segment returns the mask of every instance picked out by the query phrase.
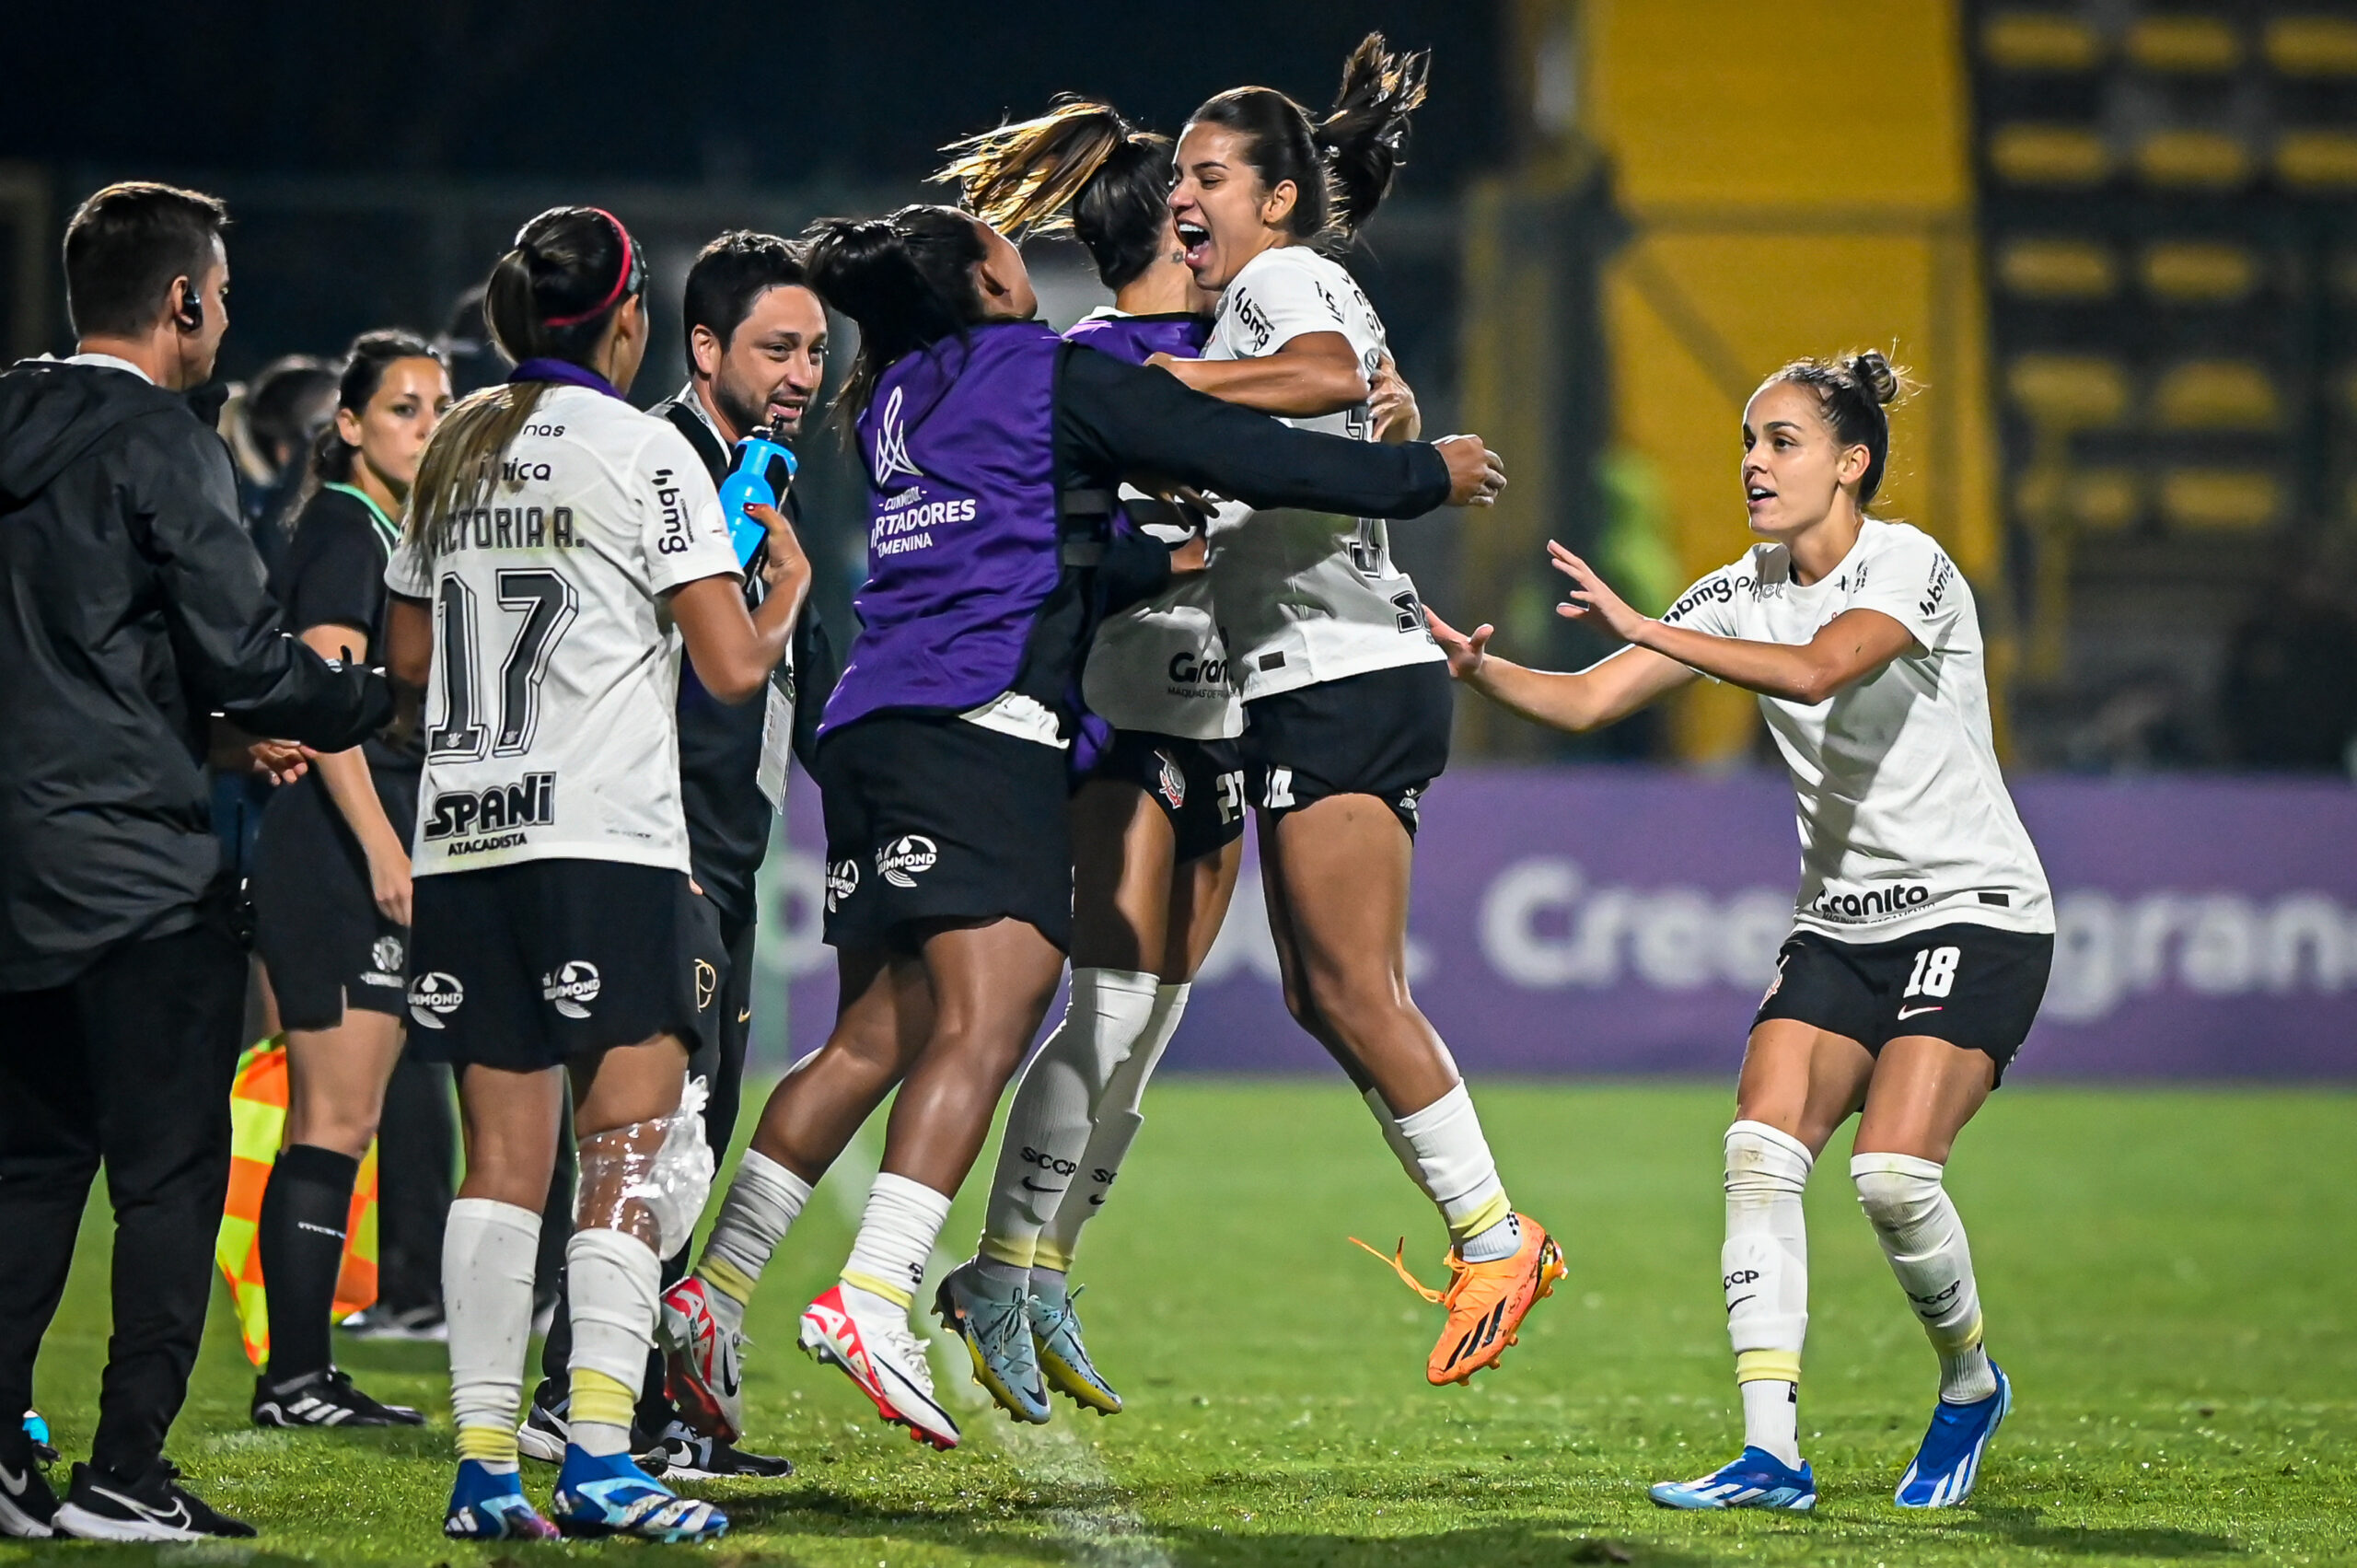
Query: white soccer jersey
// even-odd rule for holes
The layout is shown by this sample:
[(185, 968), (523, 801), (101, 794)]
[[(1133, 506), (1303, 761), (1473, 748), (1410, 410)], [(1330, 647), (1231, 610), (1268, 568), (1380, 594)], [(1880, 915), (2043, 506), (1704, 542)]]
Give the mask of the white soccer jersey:
[(1935, 540), (1910, 525), (1867, 519), (1852, 552), (1829, 575), (1805, 587), (1791, 581), (1789, 552), (1768, 543), (1696, 583), (1662, 619), (1666, 622), (1728, 637), (1798, 645), (1846, 610), (1871, 609), (1900, 621), (1917, 645), (1876, 674), (1813, 706), (1761, 696), (1761, 711), (1793, 776), (1803, 864), (1795, 925), (1840, 942), (1876, 943), (1956, 921), (2036, 934), (2055, 930), (2049, 886), (2038, 854), (2014, 809), (1993, 751), (1980, 632), (1971, 589)]
[(406, 537), (385, 574), (393, 592), (433, 600), (435, 635), (413, 870), (419, 876), (541, 859), (594, 859), (690, 869), (679, 787), (676, 708), (682, 644), (662, 595), (696, 579), (739, 573), (712, 481), (685, 437), (668, 423), (595, 389), (552, 386), (500, 461), (501, 477), (487, 503), (446, 522), (431, 553)]
[[(1290, 509), (1259, 511), (1230, 504), (1211, 525), (1211, 576), (1231, 663), (1231, 679), (1248, 701), (1379, 669), (1445, 659), (1424, 623), (1414, 584), (1389, 560), (1387, 522)], [(1224, 292), (1204, 359), (1251, 359), (1273, 354), (1295, 337), (1316, 332), (1342, 332), (1371, 382), (1385, 350), (1385, 329), (1347, 270), (1306, 246), (1266, 250), (1245, 266)], [(1296, 427), (1368, 439), (1373, 435), (1364, 404), (1334, 414), (1286, 421)]]

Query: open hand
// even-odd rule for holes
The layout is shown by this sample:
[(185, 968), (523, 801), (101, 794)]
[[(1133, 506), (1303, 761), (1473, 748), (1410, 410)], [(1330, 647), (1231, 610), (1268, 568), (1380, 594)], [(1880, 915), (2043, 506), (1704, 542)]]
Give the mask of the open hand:
[(1434, 444), (1446, 461), (1452, 486), (1446, 504), (1457, 506), (1487, 506), (1493, 504), (1507, 483), (1502, 459), (1476, 435), (1458, 435), (1443, 437)]
[(1559, 543), (1550, 540), (1548, 548), (1552, 566), (1573, 583), (1566, 602), (1557, 607), (1557, 614), (1574, 620), (1593, 616), (1614, 634), (1625, 642), (1634, 642), (1648, 620), (1621, 599), (1585, 561)]
[(367, 855), (373, 901), (387, 920), (405, 927), (412, 924), (413, 883), (411, 861), (405, 850), (396, 842)]
[(1368, 410), (1375, 436), (1378, 442), (1404, 442), (1418, 439), (1422, 429), (1421, 412), (1412, 389), (1399, 374), (1395, 361), (1387, 354), (1382, 356), (1371, 384)]
[(1485, 663), (1487, 645), (1494, 633), (1494, 626), (1484, 622), (1469, 635), (1457, 632), (1427, 606), (1422, 610), (1432, 633), (1446, 656), (1449, 671), (1453, 678), (1462, 680), (1474, 677)]
[(292, 784), (308, 772), (310, 760), (318, 754), (313, 749), (293, 741), (268, 739), (250, 741), (247, 748), (254, 771), (269, 777), (274, 785)]

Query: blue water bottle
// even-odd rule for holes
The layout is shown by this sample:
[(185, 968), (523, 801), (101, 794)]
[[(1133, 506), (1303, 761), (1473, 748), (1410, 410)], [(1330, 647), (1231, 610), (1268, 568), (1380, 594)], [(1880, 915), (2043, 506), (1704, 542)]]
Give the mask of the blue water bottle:
[(749, 568), (768, 537), (762, 525), (747, 515), (747, 506), (757, 504), (779, 508), (798, 468), (793, 451), (774, 439), (772, 426), (757, 427), (734, 448), (731, 470), (719, 485), (719, 497), (740, 566)]

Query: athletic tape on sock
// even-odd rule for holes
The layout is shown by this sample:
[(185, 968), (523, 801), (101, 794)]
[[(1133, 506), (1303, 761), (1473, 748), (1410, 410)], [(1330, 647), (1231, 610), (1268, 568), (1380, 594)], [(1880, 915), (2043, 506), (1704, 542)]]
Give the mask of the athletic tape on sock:
[[(606, 1227), (578, 1230), (567, 1243), (566, 1283), (572, 1336), (569, 1364), (576, 1420), (610, 1420), (612, 1410), (620, 1409), (619, 1424), (627, 1430), (654, 1337), (659, 1307), (661, 1263), (656, 1253), (635, 1236)], [(583, 1379), (594, 1372), (621, 1392), (619, 1405), (608, 1403), (605, 1415), (582, 1411), (578, 1402), (583, 1388), (602, 1389), (606, 1385)]]
[(923, 1283), (926, 1260), (951, 1206), (951, 1199), (907, 1178), (888, 1172), (879, 1174), (871, 1188), (854, 1242), (841, 1276), (846, 1283), (910, 1306)]
[(1854, 1156), (1850, 1167), (1860, 1202), (1914, 1312), (1943, 1362), (1943, 1398), (1980, 1398), (1995, 1389), (1980, 1350), (1983, 1324), (1967, 1237), (1959, 1215), (1944, 1185), (1944, 1167), (1939, 1163), (1899, 1154), (1872, 1153)]
[(450, 1204), (446, 1223), (442, 1270), (454, 1424), (458, 1429), (462, 1457), (512, 1464), (515, 1453), (514, 1427), (521, 1402), (524, 1363), (531, 1327), (532, 1295), (540, 1217), (538, 1212), (490, 1200), (461, 1198)]
[(1467, 1086), (1460, 1082), (1434, 1102), (1397, 1121), (1398, 1131), (1411, 1155), (1411, 1173), (1441, 1213), (1453, 1238), (1460, 1241), (1503, 1220), (1512, 1211)]
[(1736, 1353), (1738, 1383), (1766, 1379), (1797, 1382), (1807, 1322), (1807, 1260), (1804, 1195), (1814, 1160), (1805, 1144), (1771, 1125), (1738, 1120), (1724, 1137), (1725, 1237), (1721, 1261), (1731, 1344)]
[(740, 1306), (749, 1301), (763, 1269), (807, 1204), (812, 1191), (812, 1185), (756, 1148), (748, 1148), (739, 1161), (695, 1272)]

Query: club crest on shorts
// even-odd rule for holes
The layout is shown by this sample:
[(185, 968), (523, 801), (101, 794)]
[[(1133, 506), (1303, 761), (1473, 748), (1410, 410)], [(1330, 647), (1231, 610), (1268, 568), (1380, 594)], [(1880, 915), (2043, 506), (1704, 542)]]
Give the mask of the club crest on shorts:
[(913, 889), (916, 885), (914, 878), (934, 866), (939, 857), (935, 842), (923, 835), (910, 834), (901, 836), (877, 853), (877, 871), (891, 885), (904, 889)]
[(710, 962), (701, 958), (694, 960), (693, 969), (696, 1010), (701, 1013), (711, 1005), (717, 990), (716, 968)]
[(407, 1001), (412, 1018), (421, 1027), (436, 1030), (446, 1028), (444, 1020), (458, 1010), (464, 1001), (464, 986), (455, 976), (440, 971), (432, 971), (418, 976), (409, 986)]
[(841, 905), (854, 893), (859, 884), (860, 875), (855, 859), (847, 859), (828, 863), (825, 877), (825, 891), (826, 908), (829, 913), (838, 912)]
[(1158, 765), (1157, 791), (1170, 810), (1176, 812), (1183, 809), (1186, 793), (1184, 773), (1167, 749), (1157, 749), (1154, 754)]
[(562, 1016), (583, 1020), (590, 1016), (589, 1005), (597, 999), (602, 988), (602, 981), (597, 966), (585, 960), (569, 960), (542, 979), (542, 995)]

